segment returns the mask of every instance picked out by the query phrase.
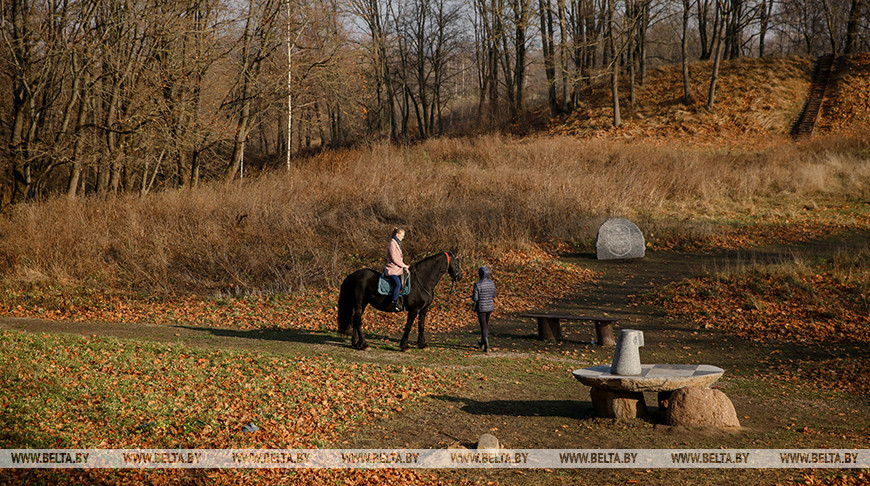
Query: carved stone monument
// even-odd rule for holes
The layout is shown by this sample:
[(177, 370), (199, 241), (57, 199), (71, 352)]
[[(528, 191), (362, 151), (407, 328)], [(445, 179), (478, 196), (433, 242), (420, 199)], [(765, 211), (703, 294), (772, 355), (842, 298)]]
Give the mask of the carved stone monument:
[(645, 239), (638, 226), (625, 218), (609, 218), (600, 226), (596, 239), (596, 254), (598, 260), (643, 258), (645, 254)]

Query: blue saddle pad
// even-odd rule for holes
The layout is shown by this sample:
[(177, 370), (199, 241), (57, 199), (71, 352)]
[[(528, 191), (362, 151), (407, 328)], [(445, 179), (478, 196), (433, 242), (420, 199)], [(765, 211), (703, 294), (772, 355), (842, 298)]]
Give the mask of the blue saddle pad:
[[(378, 293), (381, 295), (392, 295), (391, 286), (390, 280), (383, 275), (385, 274), (381, 274), (379, 279), (378, 286)], [(400, 292), (400, 296), (405, 296), (409, 294), (410, 290), (410, 275), (406, 280), (404, 288)]]

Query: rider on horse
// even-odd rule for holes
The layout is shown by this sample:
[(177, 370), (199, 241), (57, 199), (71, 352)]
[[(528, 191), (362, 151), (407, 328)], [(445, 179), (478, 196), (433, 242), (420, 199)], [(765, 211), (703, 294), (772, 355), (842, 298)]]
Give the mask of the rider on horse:
[(403, 261), (403, 254), (401, 242), (405, 235), (405, 230), (398, 228), (394, 228), (392, 235), (387, 248), (387, 263), (384, 269), (384, 275), (390, 279), (392, 287), (392, 302), (393, 310), (397, 312), (402, 310), (399, 300), (399, 296), (402, 286), (402, 275), (409, 267)]

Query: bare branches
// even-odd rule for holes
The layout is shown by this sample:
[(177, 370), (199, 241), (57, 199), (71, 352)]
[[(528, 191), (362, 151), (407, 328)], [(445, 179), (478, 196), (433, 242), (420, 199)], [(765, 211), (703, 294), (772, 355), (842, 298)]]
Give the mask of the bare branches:
[[(714, 73), (722, 61), (742, 56), (818, 55), (826, 52), (849, 53), (870, 49), (870, 7), (867, 0), (472, 0), (183, 0), (68, 0), (64, 1), (0, 0), (0, 114), (0, 206), (52, 195), (109, 194), (196, 186), (200, 179), (232, 178), (268, 166), (291, 166), (299, 151), (379, 138), (404, 143), (466, 128), (522, 127), (529, 112), (547, 103), (551, 117), (583, 109), (592, 83), (609, 83), (613, 97), (615, 126), (634, 117), (648, 65), (683, 62), (685, 69), (681, 97), (686, 104), (693, 103), (688, 68), (690, 61), (714, 59)], [(714, 107), (716, 80), (711, 79), (706, 102)], [(620, 108), (620, 88), (631, 102)]]

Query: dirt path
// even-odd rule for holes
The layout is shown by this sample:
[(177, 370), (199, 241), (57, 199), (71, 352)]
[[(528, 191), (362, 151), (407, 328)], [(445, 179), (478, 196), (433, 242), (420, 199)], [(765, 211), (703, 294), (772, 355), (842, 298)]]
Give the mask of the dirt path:
[[(597, 315), (605, 314), (622, 319), (616, 329), (635, 327), (642, 329), (671, 329), (672, 323), (662, 324), (664, 315), (661, 310), (647, 305), (639, 305), (637, 297), (659, 289), (666, 285), (709, 273), (759, 263), (769, 264), (802, 258), (812, 260), (829, 256), (837, 251), (855, 249), (870, 244), (870, 232), (862, 232), (834, 239), (803, 242), (786, 245), (739, 251), (701, 253), (648, 252), (644, 259), (599, 261), (593, 254), (563, 255), (567, 261), (598, 272), (601, 276), (595, 283), (589, 285), (577, 295), (555, 304), (548, 310)], [(494, 326), (496, 335), (510, 339), (530, 336), (536, 329), (531, 320), (524, 322), (510, 320)], [(563, 332), (567, 331), (567, 338), (589, 342), (595, 337), (590, 324), (569, 323), (563, 325)], [(658, 340), (670, 334), (651, 333), (646, 342), (658, 344)]]

